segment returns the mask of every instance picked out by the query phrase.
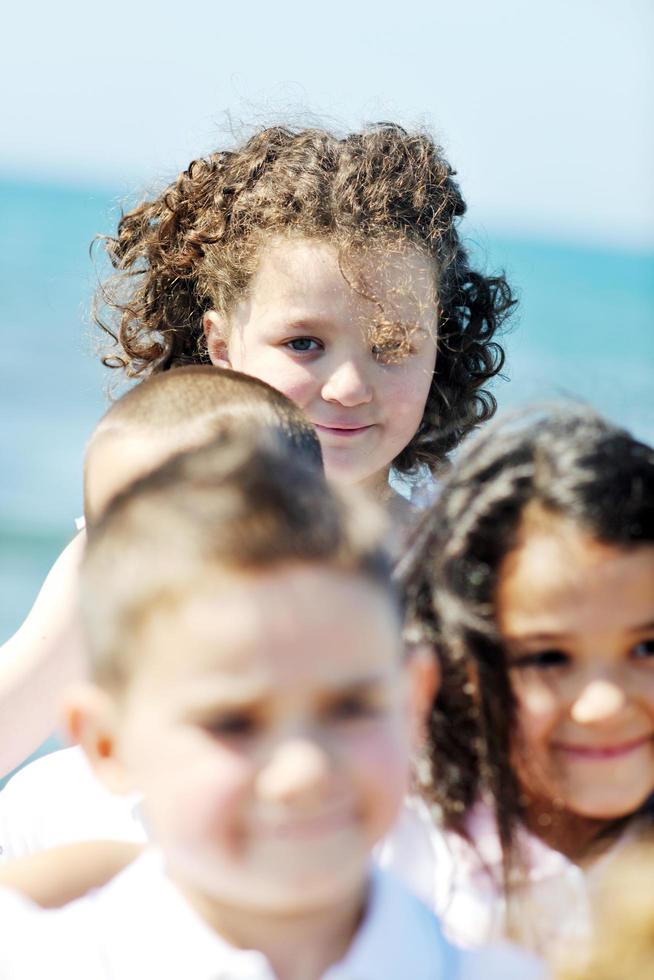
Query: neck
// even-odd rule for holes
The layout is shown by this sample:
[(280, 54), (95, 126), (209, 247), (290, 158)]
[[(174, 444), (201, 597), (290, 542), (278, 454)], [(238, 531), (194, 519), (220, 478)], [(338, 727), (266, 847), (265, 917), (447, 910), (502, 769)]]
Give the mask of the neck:
[(389, 485), (389, 471), (381, 471), (359, 485), (370, 497), (385, 509), (390, 522), (390, 531), (388, 538), (390, 548), (393, 553), (399, 552), (415, 517), (418, 512), (408, 499)]
[(284, 914), (222, 904), (210, 896), (200, 894), (176, 882), (190, 903), (210, 927), (235, 948), (257, 950), (266, 957), (277, 980), (320, 980), (329, 967), (343, 958), (351, 943), (361, 920), (365, 902), (365, 884), (352, 895), (328, 908), (298, 911)]
[(370, 497), (382, 505), (386, 505), (388, 501), (399, 495), (393, 490), (389, 484), (389, 478), (390, 470), (386, 469), (372, 475), (358, 484)]

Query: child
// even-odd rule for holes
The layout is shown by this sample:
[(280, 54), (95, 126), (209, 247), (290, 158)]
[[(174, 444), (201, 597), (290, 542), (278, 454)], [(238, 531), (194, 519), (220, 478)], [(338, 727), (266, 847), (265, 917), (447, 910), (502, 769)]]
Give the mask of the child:
[[(85, 516), (92, 526), (116, 492), (175, 453), (236, 428), (253, 428), (282, 438), (292, 450), (319, 467), (321, 463), (320, 447), (314, 431), (296, 406), (263, 382), (232, 372), (197, 366), (164, 373), (130, 390), (110, 408), (94, 432), (87, 451), (85, 469)], [(58, 844), (96, 836), (132, 840), (135, 824), (129, 808), (100, 790), (78, 750), (69, 749), (38, 760), (14, 777), (0, 795), (0, 862)], [(43, 702), (39, 706), (41, 727), (48, 733), (58, 724), (61, 696), (70, 681), (80, 678), (83, 663), (76, 618), (77, 567), (84, 537), (79, 535), (70, 548), (75, 553), (61, 558), (28, 622), (38, 641), (44, 606), (56, 612), (60, 626), (44, 641), (38, 665), (27, 661), (23, 682), (25, 694), (36, 687), (43, 690)], [(0, 729), (7, 741), (0, 741), (2, 761), (18, 762), (34, 748), (23, 733), (21, 709), (29, 713), (30, 705), (14, 697), (16, 683), (3, 698)]]
[(263, 980), (379, 980), (533, 976), (541, 970), (520, 956), (505, 952), (461, 953), (446, 943), (429, 911), (385, 873), (370, 873), (370, 850), (394, 820), (404, 794), (408, 770), (408, 715), (412, 698), (412, 664), (402, 656), (400, 613), (370, 513), (350, 511), (328, 488), (320, 473), (291, 457), (285, 447), (264, 447), (236, 432), (230, 440), (179, 456), (119, 496), (91, 532), (82, 570), (82, 610), (94, 681), (70, 697), (69, 720), (96, 771), (112, 790), (142, 790), (143, 813), (156, 845), (105, 888), (61, 910), (42, 912), (7, 892), (0, 896), (0, 913), (6, 932), (0, 950), (0, 975), (10, 980), (52, 973), (53, 963), (66, 978), (171, 978), (248, 977)]
[(431, 896), (451, 935), (473, 944), (506, 930), (548, 953), (587, 933), (586, 893), (599, 869), (624, 839), (651, 823), (654, 786), (654, 451), (585, 408), (563, 408), (494, 426), (470, 444), (444, 482), (441, 495), (422, 526), (406, 577), (413, 617), (422, 621), (442, 656), (443, 684), (430, 724), (431, 776), (429, 790), (452, 834), (432, 833), (441, 890)]
[(104, 363), (137, 377), (199, 360), (237, 369), (267, 381), (300, 405), (318, 431), (329, 479), (365, 485), (405, 518), (407, 505), (388, 487), (389, 470), (414, 477), (423, 468), (433, 472), (469, 430), (492, 415), (496, 402), (486, 386), (502, 367), (503, 355), (496, 332), (514, 302), (504, 277), (489, 278), (472, 269), (457, 228), (466, 208), (441, 149), (425, 133), (409, 133), (393, 124), (383, 124), (340, 138), (323, 130), (264, 129), (237, 148), (193, 161), (159, 196), (146, 200), (121, 218), (115, 238), (105, 241), (117, 278), (102, 285), (97, 320), (115, 344)]

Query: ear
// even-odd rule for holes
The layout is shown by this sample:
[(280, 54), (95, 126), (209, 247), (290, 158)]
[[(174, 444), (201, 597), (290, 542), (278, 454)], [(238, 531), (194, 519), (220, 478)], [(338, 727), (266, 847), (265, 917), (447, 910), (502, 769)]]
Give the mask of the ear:
[(427, 722), (440, 684), (441, 677), (440, 664), (433, 648), (427, 644), (421, 644), (411, 647), (408, 653), (407, 667), (409, 678), (409, 701), (408, 705), (410, 730), (414, 747), (418, 748), (425, 739)]
[(119, 709), (114, 699), (107, 692), (92, 684), (75, 685), (67, 694), (63, 710), (64, 722), (71, 739), (81, 746), (96, 775), (110, 792), (121, 794), (127, 793), (132, 787), (128, 773), (117, 753), (117, 740), (119, 728), (118, 719)]
[(208, 310), (203, 317), (203, 327), (210, 359), (215, 366), (226, 368), (231, 368), (226, 341), (227, 333), (227, 325), (225, 317), (213, 310)]

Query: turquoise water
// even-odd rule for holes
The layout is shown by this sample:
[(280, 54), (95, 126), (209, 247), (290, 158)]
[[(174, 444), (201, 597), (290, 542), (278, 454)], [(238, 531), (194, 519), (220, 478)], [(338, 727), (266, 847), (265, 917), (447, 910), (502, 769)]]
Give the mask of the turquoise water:
[[(99, 364), (93, 348), (95, 335), (87, 316), (95, 278), (87, 250), (95, 233), (112, 231), (118, 214), (118, 196), (111, 191), (37, 186), (0, 180), (0, 461), (0, 641), (20, 624), (49, 566), (73, 532), (73, 518), (81, 512), (81, 477), (84, 442), (105, 405), (103, 390), (109, 375)], [(586, 249), (541, 241), (517, 241), (487, 233), (482, 240), (471, 237), (470, 245), (479, 251), (490, 270), (503, 266), (521, 297), (520, 312), (508, 337), (507, 381), (498, 381), (495, 389), (501, 408), (559, 394), (582, 397), (652, 442), (654, 434), (654, 255)]]

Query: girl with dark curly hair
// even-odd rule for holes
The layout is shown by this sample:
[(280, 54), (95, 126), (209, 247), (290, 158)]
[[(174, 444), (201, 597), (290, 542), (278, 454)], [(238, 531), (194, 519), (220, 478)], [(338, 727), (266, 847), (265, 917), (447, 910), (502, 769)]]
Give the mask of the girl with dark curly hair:
[(425, 133), (409, 133), (395, 124), (380, 124), (340, 138), (322, 129), (267, 128), (238, 147), (196, 160), (163, 191), (122, 216), (115, 236), (103, 240), (116, 274), (100, 288), (95, 319), (112, 341), (103, 362), (134, 379), (191, 362), (208, 362), (241, 370), (272, 384), (301, 406), (318, 431), (328, 475), (340, 481), (365, 485), (378, 497), (395, 499), (388, 489), (389, 470), (412, 477), (425, 469), (433, 473), (468, 431), (494, 414), (495, 400), (486, 385), (500, 371), (504, 357), (496, 332), (515, 301), (503, 276), (488, 278), (472, 268), (457, 227), (466, 208), (452, 170), (438, 146)]
[(468, 942), (480, 942), (505, 931), (548, 953), (584, 934), (588, 887), (619, 841), (638, 832), (654, 817), (654, 450), (584, 407), (562, 407), (548, 411), (533, 410), (490, 427), (472, 441), (444, 481), (439, 499), (424, 519), (404, 573), (411, 619), (441, 654), (443, 680), (429, 722), (429, 758), (425, 760), (422, 788), (450, 833), (429, 832), (438, 853), (438, 896), (432, 898), (453, 934)]

